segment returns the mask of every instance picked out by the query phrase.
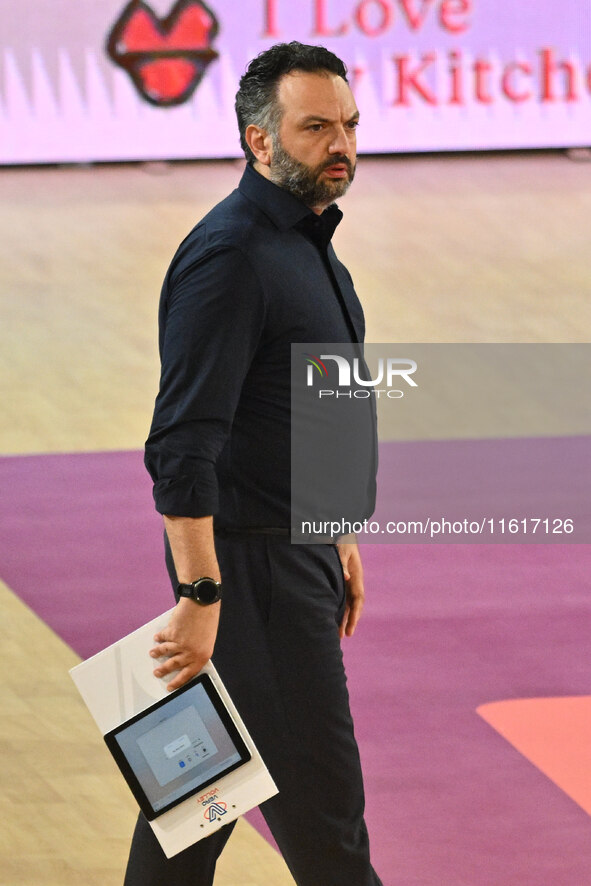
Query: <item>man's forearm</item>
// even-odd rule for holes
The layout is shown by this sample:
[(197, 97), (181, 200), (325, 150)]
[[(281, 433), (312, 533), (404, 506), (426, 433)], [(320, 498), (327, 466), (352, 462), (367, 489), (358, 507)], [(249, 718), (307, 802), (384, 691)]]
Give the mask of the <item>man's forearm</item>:
[(171, 548), (176, 571), (179, 582), (190, 583), (202, 577), (207, 576), (219, 581), (220, 573), (215, 550), (213, 530), (213, 520), (212, 516), (196, 518), (171, 516), (165, 515), (164, 520), (165, 528)]
[[(166, 628), (158, 632), (154, 638), (156, 645), (151, 651), (152, 658), (161, 658), (166, 656), (166, 660), (158, 664), (154, 672), (157, 677), (172, 677), (167, 687), (169, 691), (178, 688), (198, 673), (212, 655), (216, 638), (220, 611), (220, 602), (204, 605), (183, 596), (176, 607)], [(206, 576), (220, 581), (220, 572), (215, 552), (212, 517), (193, 518), (165, 516), (164, 521), (171, 548), (179, 582), (189, 583)]]

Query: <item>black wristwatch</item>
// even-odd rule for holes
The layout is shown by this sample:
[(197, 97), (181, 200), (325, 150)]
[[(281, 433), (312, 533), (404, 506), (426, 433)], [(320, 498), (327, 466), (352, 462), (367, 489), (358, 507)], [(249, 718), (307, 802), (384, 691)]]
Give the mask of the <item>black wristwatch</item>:
[(221, 583), (209, 577), (202, 577), (192, 583), (186, 584), (180, 583), (177, 587), (177, 594), (181, 597), (187, 597), (202, 605), (206, 606), (218, 602), (221, 598)]

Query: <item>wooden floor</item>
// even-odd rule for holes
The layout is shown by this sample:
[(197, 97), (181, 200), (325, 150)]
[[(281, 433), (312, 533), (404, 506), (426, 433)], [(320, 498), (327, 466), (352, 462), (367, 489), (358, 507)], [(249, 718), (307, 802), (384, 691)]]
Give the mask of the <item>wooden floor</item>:
[[(176, 245), (195, 221), (238, 182), (241, 163), (220, 163), (0, 170), (0, 383), (4, 420), (0, 433), (0, 454), (140, 448), (145, 438), (157, 384), (156, 309), (160, 281)], [(588, 234), (591, 209), (591, 165), (556, 154), (369, 159), (362, 161), (354, 187), (342, 203), (346, 216), (336, 236), (337, 250), (349, 267), (366, 307), (369, 341), (457, 341), (587, 342), (591, 340), (591, 277)], [(7, 886), (114, 886), (121, 883), (135, 810), (67, 674), (77, 657), (4, 586), (0, 586), (0, 612), (8, 670), (2, 685), (0, 828), (0, 881)], [(226, 850), (219, 867), (219, 886), (286, 886), (293, 883), (278, 855), (244, 822)]]
[[(155, 319), (160, 283), (175, 247), (199, 216), (237, 184), (241, 163), (214, 163), (83, 168), (0, 170), (0, 381), (5, 420), (0, 439), (1, 452), (59, 451), (134, 448), (145, 440), (158, 379)], [(354, 186), (342, 203), (346, 215), (336, 235), (337, 250), (350, 269), (367, 311), (367, 341), (417, 342), (456, 341), (582, 342), (591, 340), (591, 280), (588, 227), (591, 210), (591, 164), (570, 162), (562, 153), (362, 160)]]

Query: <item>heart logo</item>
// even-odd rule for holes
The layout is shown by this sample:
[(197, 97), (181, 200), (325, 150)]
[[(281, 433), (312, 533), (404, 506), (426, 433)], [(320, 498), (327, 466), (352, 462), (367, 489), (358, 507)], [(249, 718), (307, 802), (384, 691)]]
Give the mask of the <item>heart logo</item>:
[(118, 65), (127, 71), (140, 95), (151, 104), (163, 107), (181, 104), (190, 97), (200, 82), (208, 66), (219, 54), (210, 46), (219, 30), (219, 23), (213, 12), (199, 0), (178, 0), (165, 18), (159, 18), (143, 0), (132, 0), (127, 5), (109, 33), (106, 45), (107, 54)]

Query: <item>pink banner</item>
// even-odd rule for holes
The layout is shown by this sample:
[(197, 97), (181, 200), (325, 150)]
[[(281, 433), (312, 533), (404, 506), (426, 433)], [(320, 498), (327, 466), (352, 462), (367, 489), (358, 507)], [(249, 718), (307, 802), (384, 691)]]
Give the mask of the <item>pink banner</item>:
[(345, 60), (362, 115), (359, 138), (361, 152), (385, 152), (585, 146), (591, 144), (591, 0), (365, 0), (218, 0), (149, 0), (51, 0), (0, 0), (0, 163), (11, 164), (241, 156), (233, 108), (238, 80), (250, 58), (276, 42), (293, 40), (326, 45)]

